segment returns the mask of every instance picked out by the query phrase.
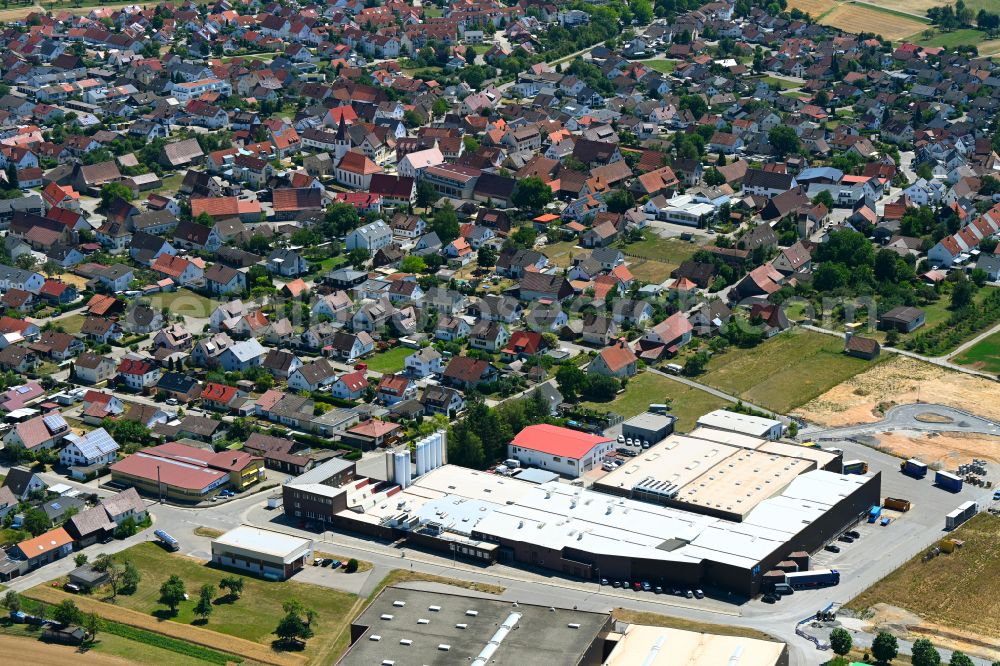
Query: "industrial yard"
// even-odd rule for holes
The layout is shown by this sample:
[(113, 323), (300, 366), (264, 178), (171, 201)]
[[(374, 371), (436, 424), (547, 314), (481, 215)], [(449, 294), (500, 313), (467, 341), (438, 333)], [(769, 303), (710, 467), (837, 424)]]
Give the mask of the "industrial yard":
[[(865, 613), (878, 604), (885, 604), (914, 613), (924, 620), (919, 624), (908, 628), (913, 635), (947, 635), (955, 642), (976, 642), (980, 648), (1000, 643), (1000, 550), (996, 547), (1000, 539), (1000, 517), (984, 512), (949, 534), (948, 538), (960, 540), (964, 544), (949, 554), (942, 554), (923, 562), (923, 552), (852, 600), (847, 607), (865, 617)], [(1000, 658), (1000, 652), (994, 651), (993, 658)], [(877, 613), (872, 619), (879, 620)]]

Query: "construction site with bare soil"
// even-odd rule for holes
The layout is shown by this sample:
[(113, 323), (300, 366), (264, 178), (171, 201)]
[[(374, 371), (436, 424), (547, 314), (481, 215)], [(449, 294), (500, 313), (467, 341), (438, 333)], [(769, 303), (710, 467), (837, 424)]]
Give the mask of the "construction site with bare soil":
[[(919, 402), (943, 405), (970, 412), (991, 420), (1000, 421), (1000, 385), (984, 378), (966, 374), (905, 356), (896, 356), (852, 377), (798, 408), (792, 413), (820, 426), (832, 428), (880, 421), (887, 410), (895, 405)], [(976, 456), (986, 456), (981, 450)]]

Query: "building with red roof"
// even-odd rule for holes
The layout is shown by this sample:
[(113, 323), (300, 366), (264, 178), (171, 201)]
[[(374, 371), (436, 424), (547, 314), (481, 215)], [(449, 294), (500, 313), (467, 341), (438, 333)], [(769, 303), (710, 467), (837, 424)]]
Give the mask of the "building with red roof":
[(603, 457), (614, 449), (615, 443), (613, 439), (548, 424), (540, 424), (526, 427), (520, 431), (510, 443), (508, 449), (508, 457), (519, 460), (522, 465), (539, 468), (571, 478), (576, 478), (599, 465)]

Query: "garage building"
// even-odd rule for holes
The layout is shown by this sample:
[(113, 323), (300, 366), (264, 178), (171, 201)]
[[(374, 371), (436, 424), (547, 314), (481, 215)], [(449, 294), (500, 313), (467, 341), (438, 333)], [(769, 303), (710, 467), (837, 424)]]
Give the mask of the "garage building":
[(221, 566), (238, 569), (273, 580), (283, 580), (289, 578), (311, 561), (313, 554), (313, 540), (306, 539), (246, 525), (242, 525), (227, 532), (212, 542), (212, 562)]

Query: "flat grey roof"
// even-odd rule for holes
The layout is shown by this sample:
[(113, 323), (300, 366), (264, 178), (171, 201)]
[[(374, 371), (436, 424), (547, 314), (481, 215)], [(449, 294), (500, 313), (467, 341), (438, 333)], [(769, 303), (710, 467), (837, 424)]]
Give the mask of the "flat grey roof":
[[(367, 628), (338, 664), (346, 666), (370, 666), (392, 661), (396, 664), (450, 665), (472, 663), (507, 622), (515, 627), (506, 633), (488, 660), (489, 664), (524, 666), (528, 664), (544, 664), (548, 666), (577, 666), (610, 618), (607, 614), (549, 608), (487, 598), (389, 587), (385, 589), (353, 624)], [(408, 646), (400, 641), (412, 641)]]
[(627, 420), (623, 425), (626, 425), (647, 430), (658, 430), (668, 426), (676, 420), (676, 417), (650, 412), (645, 412)]

